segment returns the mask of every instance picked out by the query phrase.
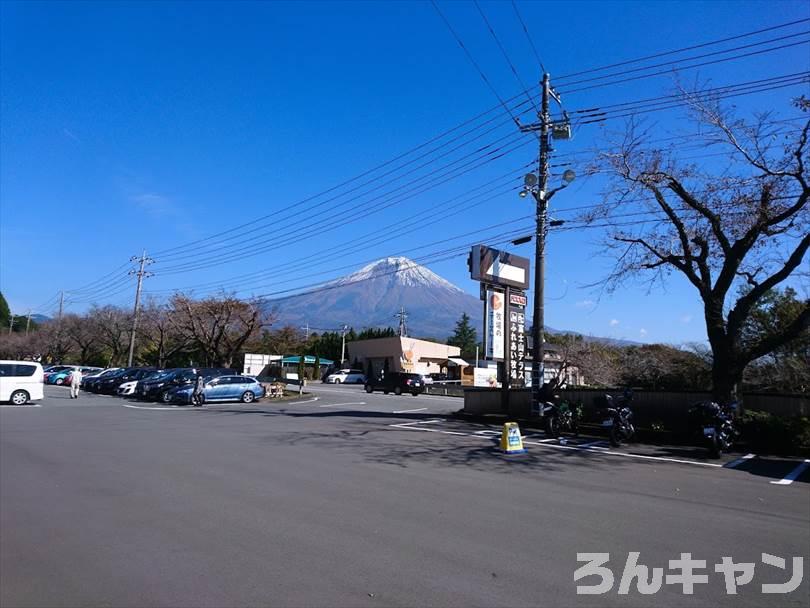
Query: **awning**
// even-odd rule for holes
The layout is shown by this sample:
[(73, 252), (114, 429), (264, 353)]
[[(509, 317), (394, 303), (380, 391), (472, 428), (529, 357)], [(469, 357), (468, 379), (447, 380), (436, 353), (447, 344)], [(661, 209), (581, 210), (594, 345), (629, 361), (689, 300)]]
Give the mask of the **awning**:
[[(283, 357), (282, 364), (298, 364), (300, 361), (300, 355), (294, 355), (292, 356)], [(316, 357), (311, 355), (306, 355), (304, 358), (304, 363), (307, 365), (314, 365)], [(331, 365), (335, 362), (325, 358), (320, 358), (319, 363), (322, 365)]]
[(464, 360), (460, 358), (448, 358), (448, 362), (449, 362), (458, 366), (465, 367), (470, 365), (469, 363)]

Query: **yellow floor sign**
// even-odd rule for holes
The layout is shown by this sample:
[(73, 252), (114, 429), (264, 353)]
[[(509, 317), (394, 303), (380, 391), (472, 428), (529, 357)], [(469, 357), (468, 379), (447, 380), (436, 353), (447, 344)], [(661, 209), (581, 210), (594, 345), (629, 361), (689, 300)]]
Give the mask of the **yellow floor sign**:
[(518, 424), (514, 422), (508, 422), (504, 424), (500, 441), (500, 450), (506, 454), (518, 454), (525, 453), (526, 451), (523, 446), (521, 433)]

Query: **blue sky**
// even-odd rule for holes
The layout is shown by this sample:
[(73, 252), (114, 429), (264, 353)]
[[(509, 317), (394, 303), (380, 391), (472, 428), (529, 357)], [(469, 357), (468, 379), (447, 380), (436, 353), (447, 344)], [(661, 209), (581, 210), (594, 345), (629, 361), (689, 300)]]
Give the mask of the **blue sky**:
[[(405, 177), (396, 172), (349, 193), (358, 182), (294, 206), (382, 163), (499, 104), (429, 2), (71, 3), (0, 3), (0, 287), (17, 315), (30, 309), (53, 315), (56, 292), (67, 289), (68, 310), (82, 311), (92, 302), (131, 305), (135, 285), (125, 274), (129, 258), (145, 249), (156, 261), (144, 288), (155, 297), (190, 288), (199, 296), (225, 285), (242, 296), (282, 292), (339, 276), (376, 258), (394, 254), (418, 257), (507, 230), (490, 227), (531, 214), (531, 204), (506, 186), (474, 199), (476, 187), (522, 169), (536, 157), (536, 148), (526, 136), (512, 152), (404, 200), (396, 198), (419, 188), (406, 184), (443, 164), (439, 160)], [(555, 76), (722, 38), (810, 16), (807, 2), (518, 2), (545, 67)], [(550, 236), (547, 267), (547, 324), (596, 335), (675, 343), (705, 340), (700, 303), (690, 287), (674, 275), (663, 290), (632, 283), (613, 295), (585, 286), (605, 275), (611, 260), (601, 255), (598, 230), (571, 230)], [(502, 99), (522, 90), (472, 2), (438, 4)], [(697, 76), (717, 87), (809, 69), (808, 44), (682, 72), (685, 81)], [(480, 2), (521, 79), (535, 92), (540, 69), (509, 2)], [(567, 110), (671, 94), (672, 74), (563, 95)], [(763, 108), (791, 117), (788, 99), (807, 89), (807, 85), (734, 99), (740, 114)], [(601, 184), (598, 178), (579, 180), (553, 200), (552, 214), (570, 219), (562, 209), (596, 203)], [(573, 140), (557, 144), (558, 164), (602, 140), (606, 127), (583, 125)], [(462, 256), (428, 264), (438, 274), (477, 295)], [(690, 133), (678, 110), (650, 115), (655, 134)], [(443, 160), (448, 162), (515, 131), (507, 125)], [(806, 23), (751, 39), (756, 41), (808, 30)], [(192, 270), (219, 254), (227, 254), (227, 263)], [(356, 240), (394, 223), (371, 244)], [(530, 257), (532, 244), (510, 249)], [(620, 129), (622, 121), (612, 121), (606, 129)]]

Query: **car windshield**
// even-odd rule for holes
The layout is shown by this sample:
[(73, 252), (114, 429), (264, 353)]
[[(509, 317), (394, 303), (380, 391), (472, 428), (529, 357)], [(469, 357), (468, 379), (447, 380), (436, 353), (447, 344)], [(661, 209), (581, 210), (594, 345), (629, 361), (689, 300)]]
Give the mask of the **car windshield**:
[(162, 372), (157, 372), (152, 375), (148, 376), (144, 379), (159, 381), (160, 380), (165, 380), (170, 378), (174, 376), (175, 372), (171, 371), (166, 371)]

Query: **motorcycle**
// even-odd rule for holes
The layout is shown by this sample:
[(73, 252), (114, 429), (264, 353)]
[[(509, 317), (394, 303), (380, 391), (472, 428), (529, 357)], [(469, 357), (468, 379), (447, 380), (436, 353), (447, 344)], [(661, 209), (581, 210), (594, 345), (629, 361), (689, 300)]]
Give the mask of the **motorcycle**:
[(625, 395), (618, 403), (614, 403), (614, 398), (610, 395), (605, 395), (606, 404), (603, 408), (603, 418), (602, 427), (609, 429), (609, 436), (611, 445), (617, 447), (631, 440), (635, 434), (635, 429), (632, 421), (633, 417), (633, 413), (630, 406), (632, 401), (632, 395), (626, 392)]
[(543, 403), (543, 415), (545, 422), (545, 429), (548, 436), (558, 438), (563, 432), (578, 436), (578, 422), (581, 416), (581, 407), (572, 408), (566, 401), (558, 402), (559, 396), (555, 395), (555, 400)]
[(718, 458), (731, 447), (739, 434), (734, 425), (734, 415), (737, 408), (736, 402), (723, 406), (710, 401), (696, 403), (689, 411), (689, 426), (691, 434), (706, 446), (713, 458)]

